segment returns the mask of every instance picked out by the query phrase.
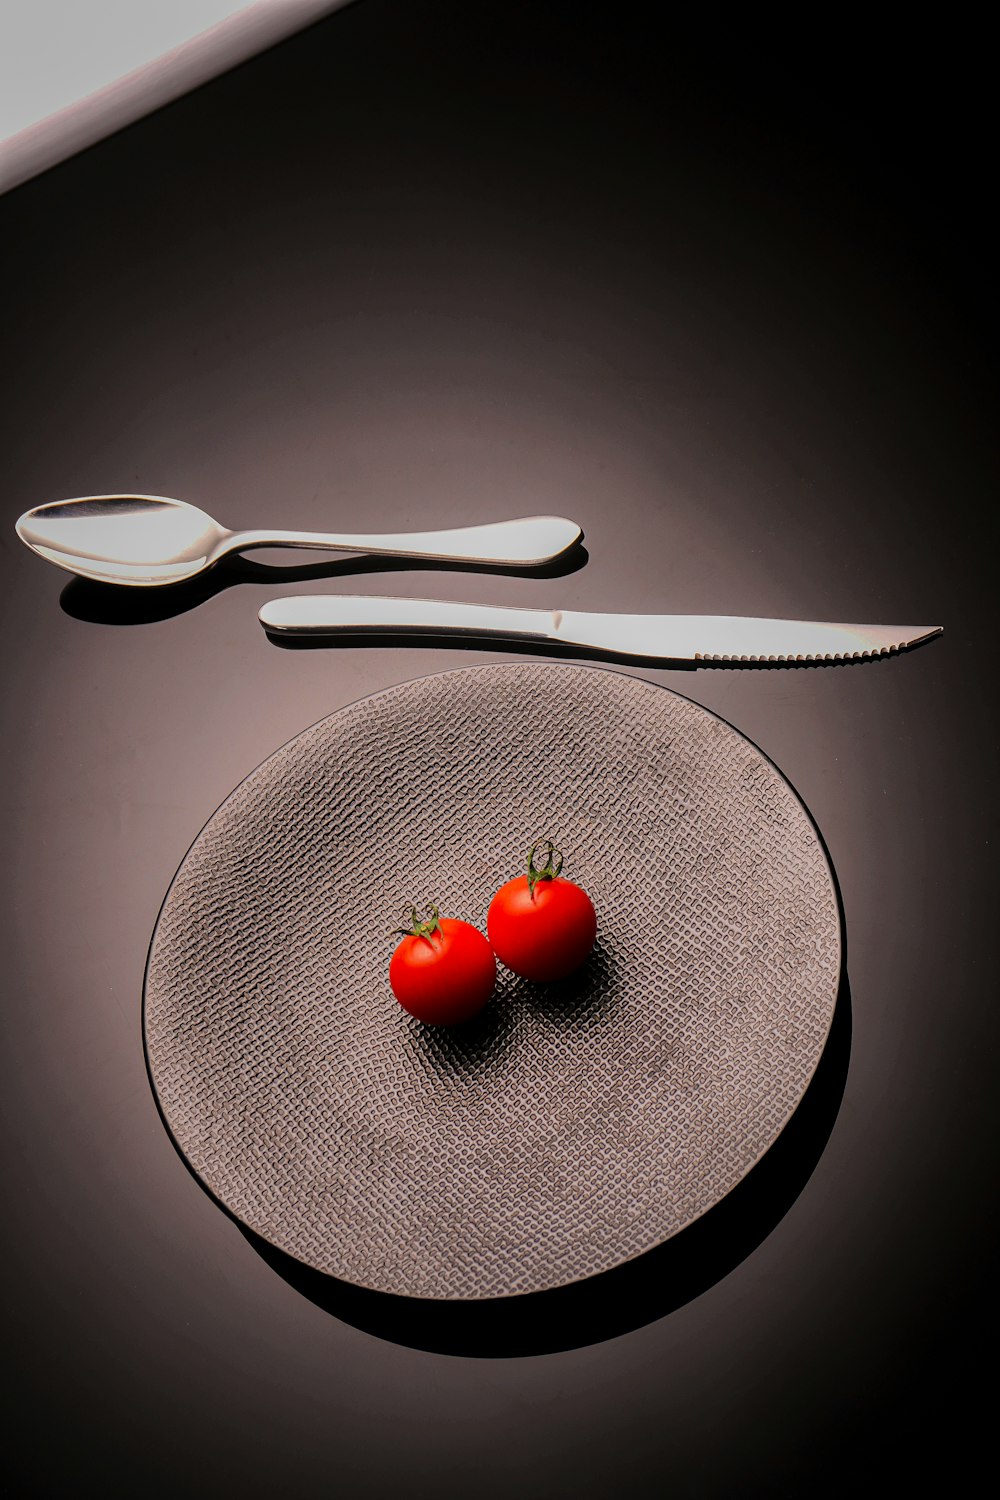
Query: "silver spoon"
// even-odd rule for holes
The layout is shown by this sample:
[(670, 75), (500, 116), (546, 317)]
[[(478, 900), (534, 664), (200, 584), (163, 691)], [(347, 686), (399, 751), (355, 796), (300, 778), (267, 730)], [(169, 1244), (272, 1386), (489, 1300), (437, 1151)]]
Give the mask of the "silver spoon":
[(428, 532), (388, 534), (333, 534), (262, 530), (230, 531), (194, 505), (166, 497), (138, 495), (105, 495), (55, 501), (30, 509), (17, 520), (16, 531), (26, 546), (51, 563), (83, 577), (101, 582), (132, 586), (160, 586), (187, 580), (209, 569), (227, 555), (253, 548), (282, 546), (517, 567), (541, 566), (558, 558), (583, 537), (582, 529), (569, 519), (552, 516), (535, 516), (496, 523)]

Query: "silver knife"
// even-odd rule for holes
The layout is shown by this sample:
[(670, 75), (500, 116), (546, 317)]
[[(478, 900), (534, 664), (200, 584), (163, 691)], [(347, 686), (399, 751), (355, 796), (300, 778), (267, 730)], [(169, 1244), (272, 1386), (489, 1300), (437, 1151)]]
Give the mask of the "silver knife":
[(269, 601), (259, 610), (259, 619), (267, 633), (280, 637), (314, 638), (379, 634), (470, 638), (573, 647), (618, 656), (702, 663), (767, 663), (842, 662), (869, 659), (902, 651), (941, 634), (944, 627), (836, 623), (727, 616), (628, 614), (510, 608), (450, 601), (332, 594), (289, 596)]

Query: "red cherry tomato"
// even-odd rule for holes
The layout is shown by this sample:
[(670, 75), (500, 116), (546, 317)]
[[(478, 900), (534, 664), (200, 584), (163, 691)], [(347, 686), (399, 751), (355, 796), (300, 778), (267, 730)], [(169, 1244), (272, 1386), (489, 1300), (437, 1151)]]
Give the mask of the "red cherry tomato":
[[(596, 912), (588, 895), (580, 886), (560, 876), (562, 857), (549, 840), (535, 842), (528, 854), (528, 874), (512, 879), (496, 893), (488, 911), (487, 928), (493, 950), (504, 965), (523, 978), (541, 983), (563, 979), (582, 965), (594, 946), (597, 928)], [(535, 866), (535, 853), (543, 844), (547, 846), (547, 865), (539, 871)]]
[(496, 962), (488, 941), (474, 926), (461, 920), (440, 917), (436, 907), (428, 906), (428, 921), (420, 923), (414, 908), (411, 928), (406, 930), (390, 961), (389, 972), (390, 986), (400, 1005), (415, 1018), (428, 1024), (455, 1024), (469, 1019), (481, 1010), (493, 993), (496, 977)]

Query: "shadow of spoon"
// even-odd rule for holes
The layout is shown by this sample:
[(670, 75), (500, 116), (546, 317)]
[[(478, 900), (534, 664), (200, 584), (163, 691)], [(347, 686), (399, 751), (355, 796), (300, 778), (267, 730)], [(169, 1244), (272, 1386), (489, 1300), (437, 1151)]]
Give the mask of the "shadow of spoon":
[(151, 623), (172, 618), (198, 607), (224, 590), (240, 584), (267, 585), (348, 578), (373, 573), (444, 571), (543, 579), (562, 578), (584, 567), (590, 557), (584, 544), (577, 544), (552, 562), (539, 566), (514, 566), (363, 555), (355, 555), (326, 563), (310, 563), (294, 566), (263, 563), (238, 555), (223, 560), (213, 569), (187, 582), (155, 587), (132, 587), (99, 583), (74, 576), (63, 589), (59, 601), (62, 611), (75, 619), (103, 625), (131, 625)]

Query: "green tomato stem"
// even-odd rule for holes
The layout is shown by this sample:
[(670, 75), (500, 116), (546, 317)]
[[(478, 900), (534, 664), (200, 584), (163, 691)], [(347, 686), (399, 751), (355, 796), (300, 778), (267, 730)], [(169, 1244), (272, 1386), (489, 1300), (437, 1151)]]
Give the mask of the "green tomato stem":
[(415, 905), (410, 907), (410, 926), (406, 928), (395, 929), (391, 935), (422, 937), (429, 941), (433, 933), (440, 931), (440, 915), (438, 907), (433, 904), (429, 904), (424, 908), (428, 916), (426, 921), (420, 921)]
[[(554, 846), (551, 839), (538, 839), (532, 845), (528, 853), (527, 881), (530, 895), (533, 900), (535, 885), (541, 880), (554, 880), (559, 876), (563, 863), (563, 856)], [(536, 852), (543, 847), (547, 850), (545, 866), (538, 868), (535, 861)]]

